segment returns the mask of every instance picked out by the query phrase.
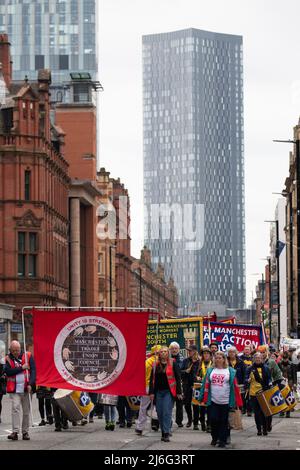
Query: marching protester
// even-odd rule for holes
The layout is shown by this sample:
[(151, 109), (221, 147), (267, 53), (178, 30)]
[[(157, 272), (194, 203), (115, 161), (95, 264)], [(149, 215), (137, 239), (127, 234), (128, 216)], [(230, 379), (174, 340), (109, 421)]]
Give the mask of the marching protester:
[(96, 393), (89, 392), (89, 395), (92, 402), (94, 406), (88, 417), (89, 423), (94, 423), (94, 417), (96, 413), (96, 409), (98, 394)]
[[(116, 411), (116, 405), (108, 404), (104, 404), (104, 411), (105, 421), (106, 423), (105, 430), (115, 431)], [(113, 395), (107, 394), (106, 397), (111, 398), (117, 398), (117, 397)]]
[(211, 352), (213, 357), (214, 357), (215, 353), (218, 352), (219, 348), (219, 346), (217, 342), (211, 342), (209, 346), (209, 348)]
[(223, 352), (219, 351), (214, 354), (212, 367), (208, 368), (206, 375), (203, 382), (200, 394), (200, 401), (204, 403), (208, 406), (210, 415), (212, 440), (211, 445), (215, 446), (217, 445), (222, 448), (226, 448), (226, 442), (228, 435), (229, 423), (228, 425), (229, 409), (242, 406), (242, 401), (236, 379), (236, 371), (232, 368), (228, 366), (227, 358)]
[[(253, 357), (252, 350), (251, 346), (245, 346), (243, 352), (239, 357), (243, 362), (245, 366), (245, 370), (252, 365), (253, 361)], [(248, 393), (245, 393), (242, 395), (243, 403), (242, 413), (245, 414), (247, 413), (247, 416), (250, 417), (252, 416), (252, 412), (251, 401)]]
[(12, 433), (6, 437), (11, 440), (18, 440), (18, 433), (20, 432), (21, 408), (23, 413), (22, 420), (22, 434), (23, 440), (30, 440), (29, 433), (30, 399), (30, 394), (35, 383), (36, 373), (35, 363), (32, 354), (29, 352), (25, 353), (21, 351), (21, 344), (17, 341), (12, 341), (9, 348), (10, 352), (6, 359), (5, 368), (5, 372), (7, 376), (7, 392), (10, 396), (12, 403)]
[(187, 428), (191, 427), (193, 423), (193, 430), (199, 430), (199, 419), (200, 411), (198, 405), (192, 405), (193, 391), (193, 387), (197, 377), (200, 366), (200, 357), (198, 353), (196, 345), (192, 345), (187, 349), (188, 353), (188, 358), (184, 359), (181, 370), (182, 377), (183, 391), (183, 401), (184, 405), (187, 415), (188, 419), (188, 423), (186, 425)]
[[(68, 422), (68, 418), (60, 407), (57, 402), (53, 395), (52, 400), (52, 406), (54, 418), (55, 427), (54, 431), (57, 432), (61, 432), (63, 428), (65, 430), (69, 429)], [(53, 389), (54, 392), (57, 389)], [(72, 424), (75, 425), (75, 422)]]
[[(171, 353), (171, 358), (173, 358), (179, 367), (181, 369), (184, 359), (183, 357), (180, 353), (180, 346), (177, 342), (173, 342), (169, 345), (170, 355)], [(175, 421), (177, 425), (179, 428), (183, 427), (183, 401), (176, 398), (175, 402), (176, 404), (176, 417)]]
[[(271, 379), (273, 383), (273, 385), (278, 385), (280, 389), (283, 388), (282, 381), (283, 383), (283, 378), (282, 373), (278, 365), (275, 360), (270, 358), (269, 355), (269, 350), (267, 345), (262, 345), (258, 347), (258, 352), (261, 352), (263, 361), (265, 365), (269, 368), (271, 375)], [(270, 417), (267, 417), (267, 431), (270, 433), (272, 430), (272, 416), (268, 416)]]
[(117, 408), (119, 416), (119, 427), (124, 429), (126, 425), (128, 429), (132, 427), (132, 425), (133, 413), (129, 405), (127, 398), (124, 396), (119, 396), (118, 399)]
[(162, 433), (161, 441), (169, 442), (172, 420), (172, 412), (175, 398), (182, 399), (182, 390), (180, 370), (176, 363), (170, 356), (168, 347), (166, 346), (161, 348), (158, 354), (158, 361), (153, 364), (150, 379), (149, 390), (149, 394), (151, 401), (155, 401), (158, 418)]
[(245, 388), (249, 389), (249, 394), (251, 401), (253, 412), (254, 410), (255, 421), (257, 429), (257, 435), (259, 436), (268, 434), (268, 421), (263, 412), (257, 399), (257, 394), (262, 391), (268, 390), (272, 384), (270, 369), (264, 364), (262, 354), (258, 352), (254, 354), (253, 359), (254, 360), (253, 365), (248, 368), (246, 372), (245, 384)]
[[(39, 412), (41, 417), (41, 421), (38, 426), (44, 426), (47, 424), (52, 425), (54, 420), (53, 421), (52, 409), (52, 405), (51, 401), (52, 401), (53, 392), (51, 388), (41, 386), (37, 386), (36, 389), (36, 395), (38, 400), (39, 408)], [(45, 421), (45, 417), (46, 415), (46, 420)], [(46, 414), (45, 413), (46, 410)]]
[(135, 431), (138, 435), (142, 435), (142, 433), (146, 426), (147, 420), (147, 410), (150, 404), (151, 404), (151, 400), (149, 396), (149, 392), (150, 378), (154, 362), (156, 362), (158, 353), (161, 349), (161, 345), (156, 345), (151, 348), (151, 353), (150, 357), (146, 360), (145, 364), (146, 370), (146, 389), (147, 395), (141, 397), (139, 413), (138, 418), (136, 423), (136, 427)]
[(238, 353), (237, 349), (233, 346), (228, 349), (227, 354), (228, 352), (228, 362), (229, 366), (236, 370), (236, 377), (238, 385), (240, 386), (242, 399), (244, 394), (243, 392), (245, 379), (246, 371), (246, 367), (244, 362), (238, 357)]
[[(294, 385), (296, 381), (295, 367), (290, 358), (288, 351), (284, 351), (283, 353), (282, 351), (282, 358), (278, 365), (282, 373), (284, 379), (285, 379), (291, 390), (294, 390)], [(290, 411), (285, 412), (287, 413), (282, 412), (281, 411), (280, 416), (282, 416), (286, 415), (286, 418), (290, 418)]]
[(1, 422), (2, 404), (3, 395), (7, 394), (6, 393), (6, 379), (4, 369), (5, 360), (6, 359), (2, 358), (0, 360), (0, 424)]
[[(202, 384), (207, 371), (210, 366), (211, 368), (212, 362), (212, 354), (209, 348), (208, 347), (204, 347), (201, 352), (201, 360), (199, 369), (198, 374), (198, 378), (201, 384)], [(207, 406), (201, 406), (200, 409), (200, 416), (201, 430), (205, 432), (211, 432), (210, 422), (208, 409)], [(206, 418), (206, 424), (205, 421), (205, 416)]]

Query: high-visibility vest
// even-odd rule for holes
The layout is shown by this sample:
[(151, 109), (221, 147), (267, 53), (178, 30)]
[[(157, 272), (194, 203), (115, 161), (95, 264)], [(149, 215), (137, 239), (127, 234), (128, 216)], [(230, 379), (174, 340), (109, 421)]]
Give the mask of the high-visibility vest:
[[(176, 380), (173, 367), (174, 361), (174, 359), (169, 359), (166, 369), (166, 374), (170, 391), (173, 397), (176, 398), (177, 394), (176, 393)], [(154, 389), (155, 381), (155, 373), (157, 365), (157, 361), (156, 364), (154, 361), (153, 368), (153, 387)]]
[[(16, 389), (16, 375), (14, 376), (7, 376), (7, 384), (6, 389), (7, 393), (15, 393)], [(24, 377), (24, 391), (26, 391), (29, 383), (30, 375), (30, 370), (25, 370), (23, 371)], [(7, 356), (7, 363), (8, 361), (12, 369), (17, 368), (14, 360)], [(25, 353), (23, 353), (21, 361), (21, 365), (23, 366), (26, 362), (25, 357)], [(30, 351), (26, 353), (27, 357), (27, 363), (29, 365), (31, 355)]]

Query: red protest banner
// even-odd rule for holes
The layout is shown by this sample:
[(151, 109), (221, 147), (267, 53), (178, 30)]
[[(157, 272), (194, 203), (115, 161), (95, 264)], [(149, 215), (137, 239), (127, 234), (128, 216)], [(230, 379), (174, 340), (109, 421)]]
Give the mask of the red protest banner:
[(126, 312), (50, 311), (33, 310), (34, 346), (37, 375), (37, 385), (63, 389), (78, 390), (126, 396), (145, 394), (145, 366), (146, 338), (149, 313), (145, 312)]

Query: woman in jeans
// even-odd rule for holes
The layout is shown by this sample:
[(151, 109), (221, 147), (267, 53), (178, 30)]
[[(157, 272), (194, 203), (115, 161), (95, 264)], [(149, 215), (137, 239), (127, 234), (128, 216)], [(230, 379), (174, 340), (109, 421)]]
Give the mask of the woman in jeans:
[(172, 419), (172, 412), (175, 399), (182, 400), (182, 390), (180, 369), (174, 360), (169, 355), (169, 350), (167, 346), (161, 348), (158, 354), (158, 361), (153, 364), (150, 378), (149, 393), (151, 401), (155, 401), (157, 414), (162, 432), (162, 436), (161, 440), (165, 442), (169, 442)]
[(208, 369), (203, 382), (200, 394), (200, 401), (207, 405), (209, 409), (211, 428), (211, 432), (212, 438), (211, 445), (215, 446), (219, 441), (219, 447), (226, 447), (226, 442), (228, 434), (228, 423), (229, 409), (242, 406), (242, 400), (235, 376), (237, 371), (228, 366), (227, 358), (223, 352), (220, 351), (215, 353), (213, 360), (213, 365)]
[(270, 370), (263, 362), (263, 358), (262, 353), (258, 352), (254, 354), (254, 361), (252, 366), (247, 369), (245, 384), (245, 388), (248, 389), (252, 407), (255, 417), (255, 421), (257, 429), (257, 435), (259, 436), (268, 434), (268, 421), (261, 409), (261, 408), (257, 399), (257, 393), (269, 389), (272, 385), (271, 374)]

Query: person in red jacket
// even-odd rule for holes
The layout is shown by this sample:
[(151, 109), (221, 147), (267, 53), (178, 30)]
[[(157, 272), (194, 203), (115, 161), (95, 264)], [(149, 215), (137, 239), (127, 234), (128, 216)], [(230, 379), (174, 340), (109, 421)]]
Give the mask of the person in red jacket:
[(12, 401), (12, 433), (6, 437), (11, 440), (18, 440), (18, 434), (20, 430), (20, 421), (21, 407), (23, 412), (22, 423), (22, 430), (23, 440), (30, 440), (29, 433), (30, 398), (29, 396), (35, 383), (36, 373), (35, 365), (33, 357), (30, 352), (25, 353), (21, 352), (21, 347), (19, 341), (12, 341), (10, 345), (10, 353), (6, 358), (5, 367), (5, 371), (7, 378), (7, 393), (9, 394)]

